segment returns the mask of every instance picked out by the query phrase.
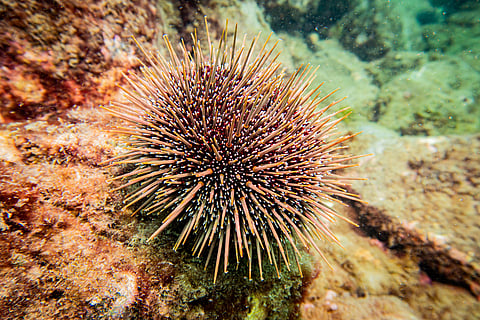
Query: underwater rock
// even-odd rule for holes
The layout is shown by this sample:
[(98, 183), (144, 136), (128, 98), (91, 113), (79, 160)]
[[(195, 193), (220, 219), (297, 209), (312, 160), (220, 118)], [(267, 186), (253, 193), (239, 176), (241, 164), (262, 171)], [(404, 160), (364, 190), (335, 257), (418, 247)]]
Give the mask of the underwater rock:
[(447, 30), (444, 30), (447, 35), (451, 40), (451, 45), (445, 48), (445, 53), (465, 62), (469, 64), (472, 68), (478, 72), (480, 72), (480, 59), (477, 58), (480, 54), (480, 37), (477, 36), (480, 34), (480, 22), (478, 18), (480, 15), (480, 4), (477, 2), (475, 6), (464, 11), (459, 11), (447, 17)]
[(330, 301), (326, 300), (323, 304), (312, 303), (309, 305), (304, 304), (302, 312), (303, 319), (316, 320), (330, 319), (345, 320), (375, 319), (390, 320), (417, 320), (421, 319), (406, 303), (397, 297), (389, 296), (374, 296), (361, 299), (349, 296), (342, 296)]
[(303, 282), (309, 279), (311, 260), (306, 257), (300, 261), (304, 272), (304, 280), (299, 274), (282, 271), (282, 278), (278, 279), (272, 265), (264, 270), (269, 279), (248, 281), (246, 266), (227, 274), (214, 287), (210, 274), (203, 271), (204, 263), (187, 252), (177, 253), (172, 250), (178, 234), (174, 232), (166, 232), (155, 246), (144, 244), (155, 228), (147, 217), (139, 220), (131, 218), (129, 210), (121, 210), (121, 196), (110, 192), (107, 179), (118, 170), (112, 168), (108, 176), (99, 163), (123, 149), (105, 130), (112, 118), (100, 109), (77, 108), (67, 112), (64, 117), (55, 121), (43, 120), (9, 124), (0, 131), (0, 239), (1, 251), (0, 284), (1, 288), (0, 310), (7, 310), (2, 319), (17, 319), (23, 317), (34, 317), (38, 319), (65, 318), (139, 318), (234, 319), (239, 316), (265, 314), (270, 318), (284, 319), (295, 316), (301, 296)]
[(353, 184), (354, 189), (370, 204), (353, 204), (346, 209), (361, 227), (357, 229), (339, 223), (333, 231), (337, 233), (345, 250), (326, 245), (326, 255), (333, 267), (333, 274), (318, 264), (314, 270), (312, 282), (306, 285), (300, 312), (305, 319), (438, 319), (477, 319), (480, 315), (480, 306), (477, 301), (479, 284), (478, 220), (480, 196), (478, 192), (480, 136), (422, 138), (400, 137), (380, 126), (363, 126), (364, 133), (357, 138), (352, 147), (357, 152), (373, 152), (376, 156), (365, 158), (354, 176), (368, 176), (370, 180)]
[(313, 32), (320, 34), (324, 39), (328, 34), (328, 30), (331, 25), (335, 23), (354, 6), (355, 1), (349, 0), (336, 1), (320, 0), (281, 1), (273, 0), (260, 0), (258, 2), (264, 9), (267, 20), (274, 31), (278, 33), (283, 32), (292, 33), (304, 37)]
[(476, 98), (476, 94), (480, 89), (480, 75), (466, 63), (448, 58), (436, 61), (431, 61), (412, 71), (400, 74), (382, 86), (378, 99), (375, 112), (375, 119), (379, 124), (392, 129), (404, 135), (427, 135), (456, 134), (477, 132), (480, 128), (480, 113), (479, 102)]
[(476, 218), (480, 213), (480, 136), (415, 138), (393, 138), (386, 140), (369, 140), (368, 133), (362, 138), (364, 145), (369, 145), (368, 151), (375, 153), (375, 157), (366, 159), (367, 163), (359, 169), (359, 174), (370, 177), (366, 185), (353, 185), (369, 201), (369, 205), (353, 205), (361, 227), (368, 235), (381, 241), (388, 248), (399, 253), (407, 253), (432, 280), (454, 284), (469, 289), (474, 296), (480, 296), (480, 252), (478, 246), (480, 242), (479, 225)]
[[(372, 75), (374, 80), (373, 82), (380, 88), (395, 77), (405, 73), (420, 69), (429, 59), (428, 55), (424, 53), (411, 51), (391, 51), (381, 59), (372, 62), (365, 67)], [(371, 116), (371, 121), (377, 121), (378, 114), (374, 111)]]
[(16, 319), (24, 317), (35, 317), (39, 319), (68, 317), (91, 316), (109, 312), (124, 313), (137, 299), (137, 268), (132, 252), (119, 244), (130, 231), (128, 225), (123, 225), (122, 232), (111, 227), (123, 219), (112, 215), (115, 200), (109, 196), (105, 177), (101, 171), (92, 167), (95, 160), (103, 158), (106, 145), (101, 132), (95, 131), (91, 125), (73, 125), (68, 121), (53, 124), (41, 121), (28, 124), (15, 124), (3, 129), (2, 136), (7, 136), (17, 153), (16, 162), (0, 162), (0, 209), (2, 224), (0, 235), (2, 263), (0, 268), (2, 293), (0, 301), (0, 309), (9, 311), (1, 316), (5, 319)]
[(375, 82), (375, 77), (368, 71), (369, 63), (362, 61), (354, 54), (342, 48), (339, 42), (335, 39), (323, 40), (318, 40), (312, 39), (313, 53), (309, 50), (300, 50), (297, 48), (302, 48), (300, 44), (295, 45), (296, 50), (290, 54), (298, 61), (308, 62), (315, 66), (320, 66), (317, 72), (317, 82), (325, 81), (324, 87), (326, 91), (340, 88), (339, 94), (349, 97), (345, 102), (348, 106), (352, 108), (353, 112), (346, 120), (347, 123), (358, 121), (363, 122), (367, 121), (376, 101), (379, 89)]
[(365, 61), (370, 61), (378, 59), (382, 57), (390, 51), (407, 50), (422, 50), (423, 46), (422, 37), (422, 29), (417, 17), (420, 12), (431, 11), (436, 12), (427, 0), (398, 2), (394, 1), (383, 1), (364, 2), (360, 1), (341, 19), (333, 26), (329, 34), (330, 37), (337, 38), (347, 50), (353, 52), (361, 59)]
[(0, 97), (2, 104), (0, 111), (0, 123), (33, 118), (46, 114), (58, 114), (76, 105), (95, 105), (109, 101), (116, 90), (115, 83), (121, 76), (121, 71), (139, 64), (132, 57), (133, 48), (127, 39), (133, 34), (146, 43), (151, 43), (158, 30), (154, 22), (156, 18), (156, 8), (146, 0), (135, 3), (104, 1), (67, 1), (69, 3), (34, 1), (3, 1), (0, 5), (0, 44), (1, 52), (0, 59)]

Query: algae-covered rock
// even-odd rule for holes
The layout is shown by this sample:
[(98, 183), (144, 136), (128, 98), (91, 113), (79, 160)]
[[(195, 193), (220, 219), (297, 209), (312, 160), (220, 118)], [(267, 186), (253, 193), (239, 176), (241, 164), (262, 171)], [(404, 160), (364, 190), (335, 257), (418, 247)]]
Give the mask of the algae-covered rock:
[(264, 9), (268, 21), (275, 32), (289, 32), (304, 37), (312, 32), (316, 32), (320, 34), (325, 38), (328, 34), (328, 27), (335, 23), (345, 14), (354, 7), (356, 1), (352, 0), (331, 1), (325, 0), (297, 0), (291, 1), (279, 0), (260, 0), (259, 2)]
[(160, 10), (146, 0), (136, 2), (75, 0), (64, 2), (30, 1), (0, 1), (0, 47), (2, 53), (0, 57), (0, 98), (2, 102), (0, 109), (0, 123), (33, 118), (44, 114), (53, 113), (59, 114), (75, 105), (94, 105), (107, 103), (117, 89), (114, 83), (121, 79), (121, 72), (137, 65), (133, 57), (134, 45), (128, 38), (133, 34), (149, 48), (159, 28), (155, 21)]
[[(374, 79), (374, 83), (380, 87), (387, 83), (395, 77), (404, 73), (410, 72), (418, 69), (428, 62), (428, 55), (422, 52), (406, 51), (392, 51), (379, 60), (370, 63), (366, 68), (372, 75)], [(372, 117), (376, 116), (373, 113)]]
[(420, 320), (421, 318), (409, 307), (407, 303), (396, 297), (391, 296), (367, 297), (360, 299), (349, 296), (342, 296), (337, 298), (325, 301), (323, 305), (316, 305), (312, 304), (303, 309), (303, 319), (316, 320), (330, 319), (347, 320), (379, 319), (386, 320)]
[(36, 121), (12, 124), (3, 128), (0, 135), (0, 243), (2, 247), (0, 271), (0, 310), (7, 310), (2, 319), (34, 318), (39, 319), (65, 318), (126, 319), (140, 318), (145, 319), (234, 319), (264, 315), (268, 319), (284, 319), (296, 316), (304, 282), (310, 278), (312, 262), (307, 252), (301, 261), (304, 279), (294, 267), (291, 273), (284, 266), (279, 279), (273, 266), (266, 265), (264, 271), (265, 280), (260, 280), (255, 265), (249, 281), (248, 263), (242, 260), (237, 269), (219, 277), (214, 285), (212, 262), (206, 269), (204, 260), (192, 256), (188, 246), (176, 252), (172, 249), (181, 230), (173, 228), (153, 243), (147, 244), (146, 240), (157, 227), (160, 222), (149, 216), (132, 217), (130, 209), (122, 209), (122, 193), (113, 191), (108, 181), (119, 169), (102, 167), (100, 163), (124, 148), (123, 144), (113, 139), (113, 134), (108, 131), (110, 118), (100, 109), (78, 109), (68, 111), (65, 119)]
[(390, 51), (405, 50), (422, 50), (424, 45), (422, 41), (422, 31), (421, 24), (418, 20), (417, 16), (423, 12), (437, 12), (432, 7), (428, 0), (397, 2), (398, 1), (383, 1), (379, 0), (370, 2), (358, 1), (353, 10), (349, 10), (347, 14), (333, 26), (329, 34), (333, 37), (338, 39), (346, 49), (354, 53), (361, 59), (365, 61), (370, 61), (378, 59), (382, 57)]
[(464, 62), (451, 59), (446, 59), (438, 61), (430, 61), (417, 70), (401, 74), (395, 77), (383, 86), (379, 95), (377, 109), (378, 115), (376, 115), (379, 124), (405, 135), (425, 135), (456, 134), (474, 132), (480, 129), (480, 112), (479, 103), (476, 98), (480, 89), (480, 75)]
[[(337, 89), (340, 89), (335, 95), (336, 98), (347, 97), (344, 105), (351, 107), (354, 112), (346, 121), (364, 121), (368, 118), (368, 114), (373, 107), (377, 96), (379, 92), (379, 88), (374, 84), (375, 78), (367, 71), (368, 63), (362, 61), (354, 54), (343, 49), (337, 40), (332, 39), (330, 40), (321, 40), (314, 37), (312, 44), (314, 52), (309, 54), (306, 51), (303, 56), (297, 56), (297, 60), (310, 63), (315, 67), (318, 66), (316, 74), (316, 84), (324, 83), (322, 88), (323, 92), (330, 92)], [(295, 48), (301, 47), (297, 45)], [(291, 53), (295, 56), (295, 52)]]
[(478, 224), (474, 218), (478, 211), (480, 197), (478, 192), (479, 176), (478, 153), (480, 142), (478, 135), (459, 137), (401, 137), (379, 126), (363, 126), (364, 133), (351, 145), (355, 152), (375, 153), (373, 157), (366, 157), (353, 177), (369, 177), (368, 181), (355, 182), (353, 186), (369, 204), (351, 202), (352, 218), (359, 223), (359, 229), (340, 223), (334, 229), (344, 247), (326, 246), (325, 253), (333, 267), (333, 273), (322, 265), (318, 266), (313, 280), (306, 288), (300, 310), (303, 319), (477, 319), (480, 315), (480, 305), (476, 299), (480, 295), (478, 252)]
[(356, 147), (367, 148), (364, 152), (373, 152), (376, 156), (367, 160), (367, 163), (359, 168), (359, 174), (370, 177), (368, 181), (354, 186), (369, 201), (369, 205), (360, 204), (356, 210), (360, 223), (367, 234), (383, 242), (385, 246), (399, 252), (407, 253), (431, 279), (467, 288), (475, 296), (480, 295), (480, 265), (478, 243), (480, 239), (475, 218), (478, 214), (480, 195), (478, 191), (480, 170), (479, 161), (480, 139), (478, 135), (466, 136), (415, 138), (390, 136), (386, 139), (378, 139), (379, 133), (367, 133), (359, 139)]

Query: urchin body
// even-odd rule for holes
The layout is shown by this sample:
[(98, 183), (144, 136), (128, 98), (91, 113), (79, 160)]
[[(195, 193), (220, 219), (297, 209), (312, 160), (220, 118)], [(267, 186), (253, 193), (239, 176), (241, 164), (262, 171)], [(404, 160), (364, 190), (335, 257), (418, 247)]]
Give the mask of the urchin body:
[(339, 216), (325, 203), (340, 198), (358, 199), (343, 189), (349, 178), (339, 176), (333, 171), (351, 166), (345, 162), (357, 157), (338, 153), (342, 143), (353, 136), (334, 137), (335, 126), (342, 118), (335, 120), (325, 112), (339, 101), (334, 101), (322, 108), (318, 106), (331, 95), (319, 99), (318, 89), (307, 91), (313, 77), (311, 68), (301, 68), (288, 78), (278, 72), (279, 65), (271, 55), (274, 49), (266, 50), (266, 43), (254, 57), (255, 37), (250, 46), (243, 45), (236, 49), (236, 33), (229, 47), (225, 31), (216, 50), (208, 38), (208, 55), (204, 55), (199, 42), (194, 34), (192, 52), (188, 52), (183, 44), (181, 57), (176, 55), (169, 41), (165, 38), (170, 55), (168, 60), (157, 54), (145, 54), (147, 61), (141, 71), (141, 75), (131, 74), (126, 77), (131, 87), (124, 92), (130, 104), (113, 103), (107, 109), (116, 116), (130, 122), (131, 126), (115, 131), (129, 135), (129, 152), (110, 160), (112, 165), (128, 164), (134, 169), (114, 179), (127, 181), (117, 189), (135, 185), (134, 191), (125, 198), (127, 206), (138, 205), (136, 212), (162, 216), (163, 222), (149, 240), (153, 239), (174, 221), (181, 221), (184, 226), (174, 249), (191, 240), (194, 256), (207, 256), (206, 261), (215, 260), (214, 282), (221, 264), (225, 273), (233, 261), (238, 264), (243, 256), (247, 257), (250, 271), (253, 258), (258, 261), (260, 277), (262, 278), (262, 258), (273, 264), (279, 276), (279, 266), (282, 262), (289, 268), (294, 259), (298, 266), (300, 253), (295, 243), (314, 248), (323, 256), (315, 241), (320, 239), (338, 242), (327, 226)]

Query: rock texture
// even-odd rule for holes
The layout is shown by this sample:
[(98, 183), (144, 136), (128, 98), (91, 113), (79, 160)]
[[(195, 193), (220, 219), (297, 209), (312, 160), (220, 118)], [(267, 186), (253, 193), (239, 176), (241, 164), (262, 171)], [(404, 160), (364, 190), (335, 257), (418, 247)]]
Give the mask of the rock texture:
[(355, 183), (353, 187), (369, 204), (352, 202), (351, 207), (346, 209), (359, 224), (357, 229), (340, 224), (335, 232), (342, 234), (341, 240), (345, 250), (330, 246), (327, 255), (334, 268), (333, 272), (320, 266), (312, 283), (307, 286), (305, 297), (300, 310), (305, 319), (363, 319), (367, 318), (398, 319), (476, 319), (480, 316), (479, 291), (480, 276), (478, 242), (478, 222), (480, 193), (478, 188), (480, 139), (479, 135), (429, 138), (402, 138), (384, 129), (375, 127), (364, 127), (365, 132), (357, 138), (353, 146), (356, 151), (373, 152), (375, 156), (365, 157), (354, 177), (367, 176), (368, 180)]
[[(106, 169), (99, 164), (118, 152), (122, 147), (107, 130), (110, 118), (100, 109), (76, 109), (66, 113), (66, 117), (59, 121), (36, 121), (11, 124), (0, 131), (0, 241), (2, 247), (0, 269), (0, 309), (3, 319), (33, 318), (40, 319), (63, 318), (119, 318), (188, 319), (235, 318), (242, 316), (263, 314), (267, 318), (287, 318), (296, 315), (296, 304), (301, 298), (302, 279), (299, 274), (284, 270), (281, 281), (276, 278), (273, 266), (265, 270), (266, 281), (248, 281), (248, 271), (244, 264), (236, 271), (223, 276), (213, 285), (213, 265), (204, 270), (204, 261), (192, 257), (187, 249), (175, 253), (172, 249), (178, 235), (175, 230), (164, 234), (153, 244), (146, 244), (146, 239), (156, 230), (159, 222), (147, 217), (133, 218), (130, 210), (122, 210), (122, 193), (113, 192), (107, 180), (117, 173), (117, 169)], [(304, 273), (308, 279), (310, 262), (307, 257), (304, 261)]]
[(382, 86), (375, 111), (380, 125), (394, 129), (404, 135), (423, 135), (432, 136), (455, 133), (474, 132), (480, 125), (480, 109), (477, 108), (476, 93), (480, 91), (480, 74), (472, 69), (467, 63), (453, 59), (445, 59), (440, 61), (431, 61), (412, 71), (404, 73), (393, 78)]
[(362, 195), (371, 202), (366, 206), (358, 205), (360, 222), (364, 224), (368, 233), (382, 241), (390, 248), (409, 253), (432, 278), (462, 285), (471, 290), (473, 294), (479, 296), (480, 272), (480, 252), (477, 245), (480, 241), (477, 218), (480, 213), (480, 194), (479, 190), (480, 176), (480, 136), (466, 136), (464, 137), (452, 137), (397, 139), (383, 143), (373, 143), (371, 150), (377, 150), (375, 157), (370, 159), (368, 164), (361, 169), (364, 174), (369, 176), (369, 182), (358, 187), (366, 188)]
[(128, 3), (121, 1), (67, 1), (69, 3), (36, 1), (15, 1), (1, 0), (0, 5), (0, 35), (0, 66), (0, 99), (2, 103), (0, 110), (0, 123), (33, 118), (50, 113), (59, 113), (76, 105), (85, 105), (92, 106), (108, 102), (116, 90), (114, 83), (121, 79), (121, 72), (138, 65), (134, 58), (135, 49), (128, 37), (133, 35), (148, 46), (153, 40), (159, 30), (156, 5), (146, 0)]

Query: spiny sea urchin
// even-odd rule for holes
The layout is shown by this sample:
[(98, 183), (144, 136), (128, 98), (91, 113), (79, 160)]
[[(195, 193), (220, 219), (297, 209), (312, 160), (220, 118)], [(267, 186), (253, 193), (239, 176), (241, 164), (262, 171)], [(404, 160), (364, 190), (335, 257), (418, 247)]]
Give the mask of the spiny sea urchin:
[(168, 60), (157, 53), (146, 53), (139, 44), (148, 62), (141, 70), (141, 75), (131, 74), (126, 77), (131, 89), (124, 89), (128, 104), (116, 102), (105, 108), (114, 115), (129, 122), (132, 126), (114, 131), (129, 135), (129, 152), (110, 160), (110, 165), (128, 164), (131, 170), (113, 179), (127, 180), (119, 189), (135, 185), (134, 191), (125, 197), (126, 206), (138, 205), (134, 213), (158, 214), (164, 217), (161, 226), (150, 236), (149, 241), (153, 239), (174, 221), (181, 221), (184, 227), (175, 245), (175, 250), (193, 236), (193, 255), (207, 254), (206, 267), (213, 254), (215, 260), (214, 283), (222, 260), (224, 273), (232, 259), (238, 263), (246, 253), (251, 278), (252, 259), (257, 259), (262, 280), (262, 259), (268, 258), (280, 277), (279, 264), (282, 260), (290, 271), (292, 254), (300, 271), (297, 241), (307, 248), (313, 247), (324, 257), (315, 239), (324, 239), (339, 243), (327, 225), (337, 218), (343, 218), (327, 206), (326, 201), (338, 201), (342, 198), (358, 200), (357, 196), (346, 192), (343, 188), (351, 178), (339, 176), (334, 171), (352, 166), (346, 162), (357, 157), (339, 153), (342, 143), (355, 135), (334, 137), (334, 128), (344, 117), (336, 120), (332, 118), (346, 109), (327, 115), (326, 111), (341, 100), (335, 101), (320, 109), (316, 108), (333, 94), (319, 98), (319, 88), (307, 91), (314, 76), (311, 67), (301, 67), (288, 78), (277, 72), (280, 66), (271, 55), (276, 45), (268, 50), (266, 41), (255, 58), (253, 54), (258, 36), (247, 46), (244, 41), (238, 49), (236, 26), (231, 46), (227, 46), (227, 30), (223, 32), (216, 51), (211, 41), (207, 25), (208, 55), (204, 55), (195, 31), (190, 52), (182, 41), (181, 48), (182, 56), (178, 56), (165, 35), (164, 39), (170, 56)]

